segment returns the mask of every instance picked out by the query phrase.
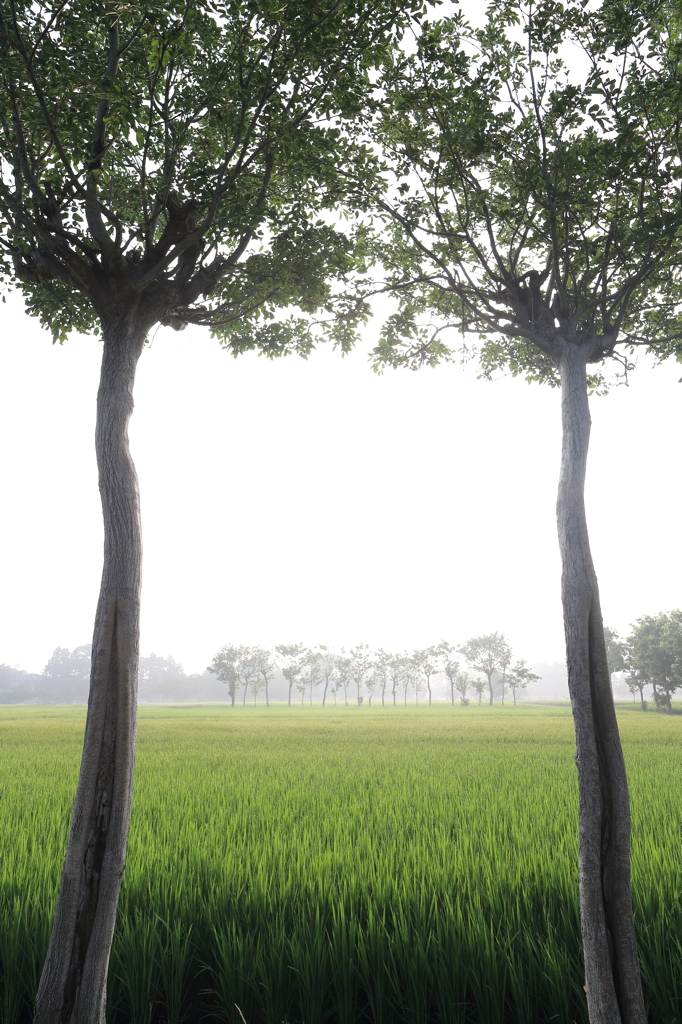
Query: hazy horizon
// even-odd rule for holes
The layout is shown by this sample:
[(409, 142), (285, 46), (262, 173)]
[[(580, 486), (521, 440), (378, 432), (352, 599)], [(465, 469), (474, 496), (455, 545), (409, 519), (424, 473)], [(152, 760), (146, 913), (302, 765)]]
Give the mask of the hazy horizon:
[[(140, 361), (130, 439), (140, 478), (144, 539), (142, 650), (172, 653), (189, 672), (202, 671), (218, 648), (227, 642), (357, 644), (402, 651), (497, 630), (505, 632), (517, 656), (531, 663), (564, 661), (560, 576), (554, 510), (560, 451), (559, 392), (517, 379), (477, 380), (475, 364), (373, 375), (366, 361), (379, 321), (370, 325), (364, 345), (345, 359), (328, 349), (271, 363), (250, 353), (235, 360), (198, 327), (179, 334), (159, 328)], [(96, 339), (77, 337), (58, 347), (22, 309), (19, 297), (10, 295), (2, 313), (5, 329), (0, 346), (0, 423), (4, 439), (0, 460), (7, 496), (0, 513), (3, 533), (0, 660), (39, 673), (56, 645), (74, 647), (90, 639), (101, 570), (101, 521), (93, 444), (95, 399), (101, 349)], [(680, 606), (681, 544), (670, 513), (679, 503), (680, 368), (672, 363), (653, 369), (642, 359), (628, 386), (591, 400), (593, 428), (587, 487), (588, 514), (605, 622), (623, 633), (638, 616)]]

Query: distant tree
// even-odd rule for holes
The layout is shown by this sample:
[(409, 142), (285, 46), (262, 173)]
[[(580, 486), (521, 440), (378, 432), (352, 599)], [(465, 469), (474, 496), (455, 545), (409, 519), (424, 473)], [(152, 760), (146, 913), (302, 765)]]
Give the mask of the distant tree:
[(379, 681), (376, 671), (376, 666), (372, 665), (368, 674), (365, 678), (365, 686), (368, 698), (368, 707), (371, 708), (373, 696)]
[(322, 684), (323, 678), (321, 668), (319, 652), (314, 650), (307, 651), (303, 662), (302, 681), (307, 689), (309, 694), (309, 702), (312, 707), (314, 689)]
[(440, 653), (442, 668), (449, 686), (452, 706), (455, 702), (455, 691), (459, 694), (461, 706), (469, 705), (467, 694), (472, 683), (467, 673), (463, 671), (458, 660), (453, 656), (456, 649), (443, 640), (438, 648)]
[(675, 610), (670, 612), (644, 616), (635, 622), (627, 639), (628, 661), (632, 673), (637, 680), (646, 680), (653, 688), (654, 700), (657, 708), (670, 712), (672, 708), (671, 697), (675, 690), (682, 686), (682, 611)]
[(414, 669), (409, 655), (406, 651), (400, 658), (400, 682), (403, 693), (404, 705), (407, 706), (407, 695), (408, 691), (414, 684)]
[(492, 707), (494, 697), (492, 679), (493, 675), (501, 673), (504, 667), (509, 664), (511, 656), (511, 649), (504, 635), (498, 631), (490, 634), (475, 637), (460, 646), (459, 650), (475, 670), (483, 673), (487, 679), (489, 691), (489, 703)]
[(350, 672), (357, 691), (356, 695), (360, 704), (361, 689), (370, 670), (371, 666), (371, 653), (366, 643), (360, 643), (350, 650)]
[(428, 700), (429, 706), (432, 706), (432, 695), (431, 680), (434, 674), (438, 672), (439, 668), (439, 652), (437, 647), (433, 646), (428, 648), (414, 651), (413, 658), (415, 665), (423, 676), (428, 690)]
[(457, 649), (443, 639), (437, 648), (441, 666), (449, 687), (452, 705), (454, 706), (455, 700), (455, 691), (454, 680), (459, 669), (459, 662), (455, 659), (454, 655)]
[(481, 678), (476, 678), (473, 682), (473, 687), (478, 697), (478, 703), (480, 707), (482, 703), (482, 698), (486, 688), (486, 680)]
[(507, 686), (507, 675), (512, 656), (511, 648), (508, 648), (506, 654), (501, 658), (499, 672), (500, 675), (499, 684), (501, 696), (501, 702), (504, 706), (506, 684)]
[(347, 656), (342, 648), (337, 661), (337, 669), (339, 682), (339, 686), (343, 689), (344, 697), (344, 706), (349, 707), (348, 694), (348, 689), (353, 681), (351, 658)]
[(48, 661), (42, 673), (58, 687), (59, 697), (63, 700), (87, 700), (91, 669), (91, 645), (87, 644), (76, 648), (71, 651), (67, 648), (57, 647)]
[(626, 675), (626, 684), (633, 697), (633, 702), (636, 702), (636, 695), (639, 694), (642, 712), (647, 710), (647, 704), (644, 698), (644, 687), (648, 684), (648, 680), (646, 680), (638, 670), (631, 668)]
[(254, 682), (260, 678), (258, 666), (258, 657), (256, 648), (249, 646), (243, 646), (237, 664), (237, 669), (240, 682), (243, 687), (243, 699), (242, 706), (245, 707), (248, 692)]
[(609, 680), (613, 694), (613, 673), (625, 671), (626, 666), (626, 646), (625, 642), (620, 640), (619, 634), (613, 629), (604, 625), (604, 632)]
[(291, 697), (292, 689), (299, 679), (303, 668), (303, 661), (307, 652), (306, 649), (302, 643), (286, 645), (276, 645), (275, 651), (280, 660), (280, 665), (284, 676), (288, 684), (288, 706), (291, 707)]
[(404, 662), (402, 657), (398, 655), (389, 655), (388, 670), (391, 688), (391, 693), (393, 700), (393, 705), (395, 708), (397, 701), (397, 693), (402, 684), (404, 673)]
[(408, 669), (408, 671), (411, 675), (413, 688), (415, 692), (415, 699), (416, 705), (419, 705), (419, 700), (424, 688), (424, 679), (419, 667), (411, 658), (411, 664)]
[(332, 692), (335, 695), (333, 684), (337, 675), (337, 656), (328, 647), (321, 645), (315, 649), (317, 653), (319, 661), (319, 668), (322, 679), (324, 685), (322, 699), (322, 707), (325, 707), (328, 691), (331, 684)]
[(274, 676), (276, 669), (275, 662), (271, 651), (258, 646), (253, 648), (254, 661), (258, 672), (263, 682), (263, 688), (265, 692), (266, 706), (270, 707), (269, 694), (269, 686)]
[(516, 706), (516, 699), (517, 690), (524, 689), (530, 684), (539, 680), (540, 676), (532, 672), (523, 660), (519, 661), (507, 671), (507, 684), (512, 691), (514, 706)]
[(378, 687), (381, 695), (381, 706), (385, 707), (385, 697), (390, 675), (390, 667), (391, 655), (386, 652), (382, 649), (379, 649), (375, 652), (373, 666), (373, 676), (375, 683), (375, 687)]
[(220, 681), (226, 683), (231, 701), (231, 705), (234, 709), (236, 695), (240, 682), (239, 664), (245, 649), (243, 645), (225, 645), (216, 654), (211, 664), (207, 667), (207, 671), (215, 674)]
[(146, 656), (141, 656), (139, 660), (138, 677), (138, 682), (160, 682), (172, 678), (184, 677), (185, 673), (182, 665), (171, 656), (162, 656), (152, 653)]
[(460, 697), (460, 702), (462, 706), (468, 706), (470, 702), (467, 696), (471, 682), (469, 677), (466, 672), (457, 667), (451, 682), (453, 689), (457, 691)]

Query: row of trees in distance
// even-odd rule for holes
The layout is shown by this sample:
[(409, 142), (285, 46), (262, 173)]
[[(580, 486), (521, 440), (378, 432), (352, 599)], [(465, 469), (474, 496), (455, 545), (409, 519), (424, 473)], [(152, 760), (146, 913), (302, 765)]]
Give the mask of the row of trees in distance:
[[(280, 693), (283, 676), (289, 706), (293, 699), (345, 702), (393, 704), (433, 699), (434, 681), (444, 682), (450, 701), (467, 705), (473, 697), (480, 705), (487, 690), (488, 702), (515, 700), (529, 685), (541, 679), (522, 661), (513, 661), (511, 647), (503, 634), (497, 632), (472, 638), (458, 647), (445, 641), (424, 649), (395, 654), (363, 644), (347, 649), (334, 650), (322, 645), (307, 647), (301, 643), (275, 646), (272, 650), (256, 645), (225, 645), (203, 673), (187, 673), (174, 657), (151, 653), (138, 658), (139, 700), (222, 700), (225, 682), (232, 705), (252, 699), (257, 704), (261, 693), (269, 705), (273, 680), (279, 672), (276, 690)], [(624, 638), (611, 628), (605, 627), (608, 662), (612, 683), (617, 676), (620, 692), (624, 686), (646, 711), (649, 698), (658, 710), (672, 711), (672, 696), (682, 685), (682, 609), (639, 617)], [(87, 699), (91, 667), (91, 644), (70, 649), (57, 646), (40, 674), (33, 674), (0, 663), (0, 703), (84, 703)]]
[[(373, 700), (380, 700), (381, 705), (407, 703), (409, 693), (413, 693), (417, 705), (422, 697), (432, 704), (434, 678), (444, 675), (452, 705), (458, 698), (462, 705), (469, 705), (469, 693), (476, 693), (479, 705), (487, 688), (491, 706), (497, 693), (503, 702), (508, 694), (516, 705), (517, 693), (538, 679), (523, 660), (514, 662), (511, 647), (502, 633), (495, 632), (472, 638), (463, 645), (455, 646), (444, 640), (438, 644), (411, 652), (393, 653), (380, 649), (372, 651), (366, 643), (360, 643), (347, 651), (343, 648), (337, 651), (323, 645), (307, 647), (301, 643), (277, 645), (272, 651), (259, 646), (227, 644), (218, 651), (208, 669), (226, 684), (233, 707), (240, 689), (243, 706), (250, 692), (255, 704), (263, 692), (266, 704), (270, 703), (270, 685), (277, 669), (281, 669), (288, 686), (287, 702), (290, 707), (295, 690), (303, 703), (306, 699), (312, 704), (315, 693), (321, 694), (322, 707), (331, 696), (336, 704), (341, 694), (345, 706), (349, 705), (349, 695), (361, 706), (366, 699), (371, 708)], [(458, 654), (479, 676), (471, 678), (459, 659)]]

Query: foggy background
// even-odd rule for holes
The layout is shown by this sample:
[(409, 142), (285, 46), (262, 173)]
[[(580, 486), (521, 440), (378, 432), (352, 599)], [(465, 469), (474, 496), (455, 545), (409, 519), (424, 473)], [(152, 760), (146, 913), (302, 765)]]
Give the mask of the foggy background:
[[(377, 329), (373, 324), (362, 347), (346, 358), (329, 349), (272, 363), (251, 353), (234, 360), (203, 329), (157, 330), (140, 361), (130, 439), (140, 478), (144, 536), (142, 652), (172, 655), (188, 674), (201, 674), (223, 643), (352, 646), (360, 642), (396, 652), (446, 640), (458, 644), (477, 634), (499, 630), (507, 635), (516, 657), (544, 667), (544, 696), (562, 696), (563, 639), (554, 510), (560, 450), (559, 392), (509, 377), (490, 382), (477, 380), (475, 365), (372, 374), (366, 359)], [(96, 339), (75, 337), (59, 347), (23, 312), (20, 298), (11, 295), (0, 309), (0, 473), (4, 485), (0, 516), (0, 661), (38, 675), (57, 646), (72, 650), (90, 642), (101, 564), (102, 533), (93, 442), (95, 403), (101, 347)], [(643, 357), (628, 386), (591, 400), (593, 427), (587, 489), (588, 512), (605, 622), (623, 633), (637, 616), (680, 606), (679, 469), (682, 367), (671, 362), (656, 369)]]

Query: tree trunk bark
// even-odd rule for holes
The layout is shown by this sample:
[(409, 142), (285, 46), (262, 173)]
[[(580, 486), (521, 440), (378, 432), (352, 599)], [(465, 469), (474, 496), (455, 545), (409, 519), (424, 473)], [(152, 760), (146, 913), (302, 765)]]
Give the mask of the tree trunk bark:
[(630, 882), (630, 818), (627, 779), (611, 691), (597, 581), (590, 551), (584, 503), (584, 487), (590, 427), (586, 374), (587, 348), (567, 342), (559, 360), (562, 391), (562, 456), (557, 508), (558, 533), (562, 560), (562, 591), (569, 685), (576, 737), (576, 760), (579, 782), (580, 909), (589, 1020), (593, 1024), (642, 1024), (646, 1023), (633, 918)]
[(51, 936), (36, 1000), (35, 1024), (105, 1024), (106, 987), (109, 957), (125, 860), (130, 815), (136, 738), (140, 595), (142, 546), (138, 482), (128, 443), (128, 423), (133, 410), (133, 388), (137, 364), (147, 331), (130, 319), (104, 326), (104, 347), (97, 403), (96, 448), (104, 525), (104, 552), (102, 582), (94, 626), (91, 679), (82, 758), (61, 884)]
[(487, 676), (488, 680), (489, 692), (489, 706), (493, 706), (493, 697), (492, 678), (492, 674)]

